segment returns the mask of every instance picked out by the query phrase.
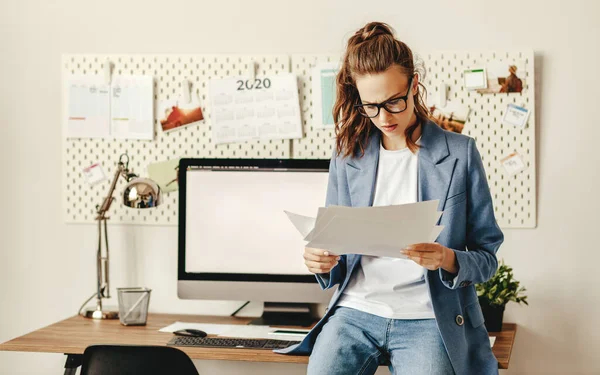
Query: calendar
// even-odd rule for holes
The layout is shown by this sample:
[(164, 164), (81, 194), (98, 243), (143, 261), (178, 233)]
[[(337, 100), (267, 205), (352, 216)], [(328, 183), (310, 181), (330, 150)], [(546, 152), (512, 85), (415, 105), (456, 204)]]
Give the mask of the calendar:
[(285, 73), (255, 79), (237, 78), (211, 79), (209, 83), (213, 142), (219, 144), (244, 141), (254, 139), (289, 139), (302, 138), (302, 126), (298, 94), (298, 88), (296, 76), (290, 73)]

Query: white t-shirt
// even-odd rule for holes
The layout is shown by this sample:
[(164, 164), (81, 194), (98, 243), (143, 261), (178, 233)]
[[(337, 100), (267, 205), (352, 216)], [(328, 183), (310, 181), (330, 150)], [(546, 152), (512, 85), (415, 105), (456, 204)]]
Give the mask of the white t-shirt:
[[(340, 298), (339, 305), (352, 308), (386, 318), (397, 319), (429, 319), (435, 317), (433, 311), (431, 300), (425, 279), (427, 269), (410, 260), (384, 257), (362, 256), (360, 265)], [(373, 206), (382, 206), (404, 204), (417, 202), (418, 174), (418, 153), (414, 154), (407, 148), (391, 151), (385, 150), (381, 144)]]

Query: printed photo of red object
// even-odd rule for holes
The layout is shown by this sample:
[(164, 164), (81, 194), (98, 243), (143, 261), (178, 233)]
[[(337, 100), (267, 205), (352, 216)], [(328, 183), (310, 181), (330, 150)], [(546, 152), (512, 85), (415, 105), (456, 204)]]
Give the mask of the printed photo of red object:
[(199, 106), (192, 108), (187, 109), (177, 105), (173, 105), (166, 108), (164, 112), (164, 117), (160, 120), (161, 126), (163, 131), (168, 131), (173, 130), (192, 123), (203, 120), (203, 116), (201, 108)]

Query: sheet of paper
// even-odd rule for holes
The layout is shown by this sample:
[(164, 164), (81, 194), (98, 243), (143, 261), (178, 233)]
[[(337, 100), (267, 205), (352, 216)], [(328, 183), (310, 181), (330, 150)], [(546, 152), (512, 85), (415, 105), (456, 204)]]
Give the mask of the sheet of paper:
[(116, 76), (112, 78), (111, 91), (111, 136), (123, 139), (129, 139), (152, 140), (154, 135), (154, 111), (153, 76)]
[(223, 333), (231, 330), (237, 327), (237, 325), (215, 324), (200, 323), (184, 322), (176, 322), (168, 326), (162, 328), (158, 331), (163, 332), (173, 332), (182, 329), (196, 329), (201, 330), (211, 335), (219, 335)]
[(435, 242), (439, 236), (442, 232), (445, 227), (446, 226), (435, 226), (432, 230), (431, 234), (429, 238), (429, 242)]
[(71, 76), (66, 80), (65, 97), (66, 134), (67, 138), (105, 138), (110, 136), (110, 86), (105, 83), (103, 76)]
[(359, 254), (400, 258), (404, 257), (399, 251), (410, 244), (428, 242), (431, 235), (432, 226), (394, 226), (387, 222), (378, 222), (368, 219), (360, 219), (335, 216), (330, 222), (313, 240), (305, 246), (330, 250), (336, 254)]
[(280, 328), (268, 326), (244, 325), (238, 325), (227, 331), (218, 336), (224, 337), (247, 338), (253, 338), (272, 339), (279, 340), (300, 341), (307, 335), (303, 334), (295, 335), (290, 335), (274, 334), (273, 332)]
[(323, 230), (323, 229), (331, 220), (335, 216), (355, 217), (376, 220), (384, 222), (387, 221), (394, 222), (399, 225), (403, 225), (403, 221), (410, 221), (415, 226), (431, 222), (431, 226), (435, 225), (439, 219), (442, 213), (437, 211), (439, 204), (439, 200), (432, 200), (410, 204), (372, 207), (359, 207), (331, 206), (319, 212), (313, 231), (304, 239), (308, 241), (312, 241), (314, 237)]
[(95, 163), (88, 167), (84, 168), (83, 172), (84, 176), (89, 184), (93, 186), (107, 179), (105, 174), (100, 164), (99, 163)]
[(504, 115), (502, 120), (503, 124), (510, 125), (519, 128), (524, 128), (528, 120), (530, 114), (529, 110), (523, 107), (518, 106), (510, 102), (505, 110)]
[(318, 63), (312, 70), (312, 94), (313, 126), (316, 128), (332, 128), (335, 126), (333, 116), (333, 108), (336, 98), (336, 77), (339, 70), (338, 64), (332, 63)]
[(296, 76), (290, 72), (259, 78), (251, 80), (246, 77), (215, 79), (209, 80), (209, 89), (211, 117), (211, 122), (213, 133), (213, 141), (217, 144), (243, 141), (253, 139), (290, 139), (302, 137), (302, 124), (301, 120)]
[(308, 235), (314, 227), (316, 219), (309, 217), (289, 212), (288, 211), (284, 211), (292, 223), (296, 228), (304, 237)]
[(275, 334), (274, 331), (281, 329), (286, 330), (286, 327), (281, 328), (268, 326), (250, 325), (239, 325), (217, 324), (182, 322), (176, 322), (159, 330), (161, 332), (173, 332), (182, 329), (196, 329), (201, 330), (210, 335), (215, 335), (223, 337), (250, 338), (259, 338), (280, 340), (293, 341), (300, 341), (307, 335), (305, 334), (292, 335), (288, 334)]
[[(325, 208), (320, 208), (312, 231), (305, 236), (305, 240), (309, 241), (305, 246), (326, 249), (337, 255), (346, 254), (358, 254), (402, 258), (407, 258), (399, 251), (410, 244), (434, 242), (443, 230), (445, 226), (436, 226), (442, 213), (437, 211), (439, 200), (391, 206), (353, 208), (341, 206), (332, 206)], [(286, 212), (288, 216), (301, 235), (305, 234), (312, 222), (312, 218)]]
[(487, 86), (486, 71), (482, 67), (477, 69), (472, 69), (463, 71), (464, 81), (464, 85), (467, 90), (473, 90), (477, 89), (486, 88)]
[(273, 331), (272, 327), (267, 326), (249, 325), (239, 325), (232, 328), (218, 335), (221, 336), (227, 337), (246, 338), (269, 338), (269, 332)]
[(156, 182), (160, 188), (163, 193), (167, 193), (172, 192), (178, 190), (178, 179), (177, 181), (178, 173), (179, 159), (173, 159), (162, 162), (149, 164), (147, 168), (149, 178)]
[(490, 344), (493, 347), (496, 340), (496, 337), (494, 336), (489, 336)]
[(527, 167), (524, 162), (521, 156), (516, 152), (514, 152), (500, 160), (501, 163), (504, 168), (510, 175), (514, 175), (526, 169)]

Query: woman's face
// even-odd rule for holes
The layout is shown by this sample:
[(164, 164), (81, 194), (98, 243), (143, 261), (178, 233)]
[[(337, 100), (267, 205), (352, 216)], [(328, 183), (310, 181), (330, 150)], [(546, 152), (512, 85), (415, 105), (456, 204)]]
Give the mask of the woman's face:
[[(370, 75), (357, 76), (355, 81), (361, 100), (362, 104), (379, 104), (393, 98), (404, 96), (409, 92), (409, 82), (410, 78), (403, 74), (398, 66), (393, 66), (381, 73)], [(406, 104), (406, 109), (399, 113), (391, 113), (381, 107), (377, 116), (371, 119), (374, 125), (381, 130), (383, 136), (393, 140), (399, 139), (404, 140), (405, 129), (411, 125), (416, 121), (416, 117), (414, 109), (414, 95), (416, 94), (418, 85), (418, 77), (416, 74), (412, 81), (411, 93), (407, 99)], [(393, 101), (388, 107), (393, 107), (397, 102)]]

